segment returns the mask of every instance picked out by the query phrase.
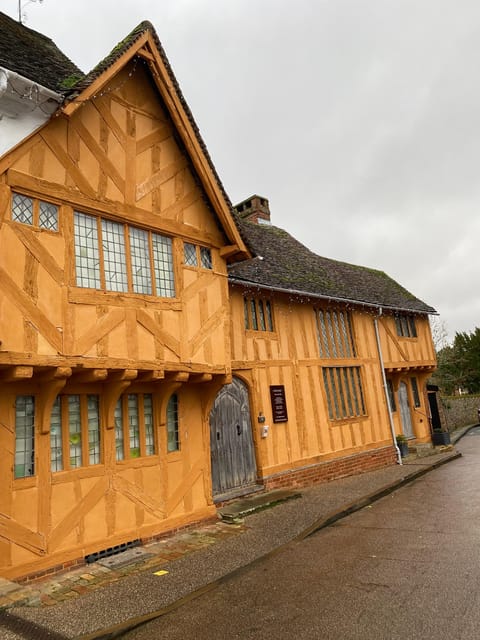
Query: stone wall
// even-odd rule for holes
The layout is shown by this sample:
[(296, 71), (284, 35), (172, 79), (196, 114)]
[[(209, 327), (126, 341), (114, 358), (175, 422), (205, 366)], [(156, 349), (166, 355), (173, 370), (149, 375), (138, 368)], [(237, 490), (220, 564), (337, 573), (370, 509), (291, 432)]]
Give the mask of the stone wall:
[(477, 411), (480, 407), (480, 395), (465, 395), (463, 396), (444, 396), (440, 398), (441, 402), (441, 412), (443, 413), (442, 420), (449, 431), (453, 431), (458, 428), (475, 424), (480, 422)]

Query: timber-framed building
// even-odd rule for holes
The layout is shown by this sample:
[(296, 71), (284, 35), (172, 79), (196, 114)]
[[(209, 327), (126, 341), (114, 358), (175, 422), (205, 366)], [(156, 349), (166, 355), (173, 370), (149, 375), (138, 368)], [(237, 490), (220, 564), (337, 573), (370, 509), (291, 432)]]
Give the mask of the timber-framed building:
[(308, 483), (395, 463), (394, 433), (402, 432), (421, 442), (430, 438), (425, 382), (436, 363), (427, 316), (434, 311), (382, 273), (322, 258), (309, 251), (287, 233), (271, 225), (267, 199), (255, 196), (233, 209), (152, 25), (144, 21), (86, 76), (47, 38), (0, 14), (0, 576), (16, 578), (77, 563), (108, 548), (135, 543), (216, 515), (215, 502), (259, 488)]

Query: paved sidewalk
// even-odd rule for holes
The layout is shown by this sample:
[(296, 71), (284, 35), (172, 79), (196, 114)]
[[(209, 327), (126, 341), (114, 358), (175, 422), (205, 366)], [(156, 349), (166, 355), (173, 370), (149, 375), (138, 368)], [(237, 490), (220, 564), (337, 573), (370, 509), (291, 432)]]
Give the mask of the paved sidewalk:
[[(97, 631), (126, 623), (130, 619), (152, 615), (182, 599), (194, 597), (196, 593), (234, 571), (296, 539), (300, 539), (312, 531), (327, 525), (445, 463), (461, 457), (454, 448), (423, 457), (409, 456), (403, 464), (298, 490), (300, 497), (249, 515), (243, 521), (227, 524), (219, 520), (136, 549), (129, 550), (117, 558), (94, 563), (50, 578), (24, 585), (0, 579), (0, 640), (27, 638), (56, 638), (103, 637)], [(468, 429), (456, 433), (452, 440), (457, 441)]]

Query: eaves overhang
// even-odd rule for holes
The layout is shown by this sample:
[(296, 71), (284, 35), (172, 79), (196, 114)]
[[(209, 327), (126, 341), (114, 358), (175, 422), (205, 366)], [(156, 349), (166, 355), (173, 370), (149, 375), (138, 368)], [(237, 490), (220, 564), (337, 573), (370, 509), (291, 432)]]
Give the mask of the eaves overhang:
[(262, 284), (252, 281), (228, 276), (229, 283), (251, 289), (276, 292), (293, 296), (307, 300), (313, 300), (332, 301), (336, 303), (341, 303), (349, 305), (359, 306), (375, 310), (380, 314), (385, 310), (403, 313), (423, 315), (439, 315), (435, 309), (431, 308), (427, 310), (414, 309), (386, 303), (379, 303), (369, 302), (338, 296), (314, 293), (305, 291)]

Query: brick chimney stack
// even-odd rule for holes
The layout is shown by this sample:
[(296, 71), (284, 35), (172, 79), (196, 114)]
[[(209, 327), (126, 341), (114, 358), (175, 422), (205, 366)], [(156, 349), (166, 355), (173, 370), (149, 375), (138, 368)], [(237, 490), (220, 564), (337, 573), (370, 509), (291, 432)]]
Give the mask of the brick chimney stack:
[(269, 203), (266, 198), (256, 195), (252, 195), (251, 197), (243, 201), (235, 206), (234, 209), (239, 216), (244, 220), (258, 224), (271, 225)]

